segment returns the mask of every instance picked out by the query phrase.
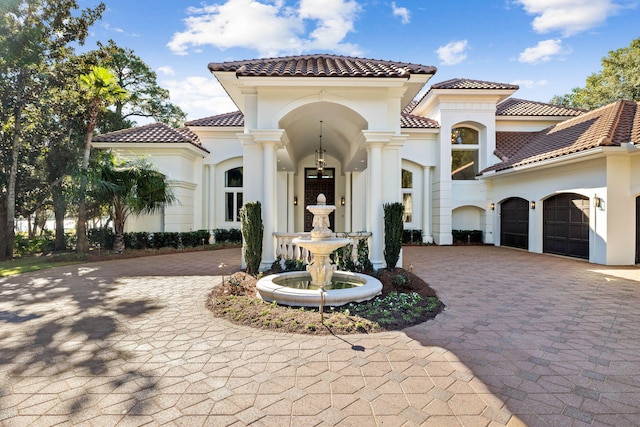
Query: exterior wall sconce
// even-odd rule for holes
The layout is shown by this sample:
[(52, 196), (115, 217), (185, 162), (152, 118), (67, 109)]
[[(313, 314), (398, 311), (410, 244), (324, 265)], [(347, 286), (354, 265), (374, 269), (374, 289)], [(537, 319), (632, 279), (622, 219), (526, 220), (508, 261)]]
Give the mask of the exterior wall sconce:
[(530, 207), (532, 210), (536, 208), (536, 203), (535, 201), (531, 201), (530, 203)]
[(495, 210), (495, 203), (491, 203), (490, 206), (490, 208), (492, 211)]
[(296, 196), (294, 196), (293, 202), (294, 206), (297, 206), (298, 204), (298, 197)]
[(594, 206), (597, 208), (603, 208), (603, 199), (599, 197), (596, 196), (594, 199)]
[(343, 197), (345, 196), (341, 197), (340, 203), (343, 207), (345, 204), (345, 197)]

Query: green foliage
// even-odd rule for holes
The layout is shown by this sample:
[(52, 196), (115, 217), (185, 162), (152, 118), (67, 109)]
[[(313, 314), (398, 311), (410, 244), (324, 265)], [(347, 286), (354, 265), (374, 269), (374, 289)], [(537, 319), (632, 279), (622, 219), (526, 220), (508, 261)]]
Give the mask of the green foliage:
[(259, 201), (245, 203), (240, 212), (242, 227), (242, 233), (244, 240), (244, 258), (248, 274), (257, 274), (258, 272), (262, 257), (262, 245), (264, 228), (262, 223), (261, 206)]
[[(206, 245), (210, 237), (209, 230), (199, 230), (190, 232), (138, 232), (124, 233), (124, 241), (126, 249), (159, 249), (169, 247), (175, 248), (192, 247), (196, 247), (202, 245), (203, 239)], [(108, 250), (114, 250), (115, 234), (111, 228), (96, 228), (88, 230), (89, 241), (93, 247), (98, 247)]]
[(284, 269), (286, 272), (295, 271), (305, 271), (305, 265), (303, 261), (302, 260), (288, 259), (284, 261)]
[(419, 229), (404, 229), (403, 232), (402, 242), (405, 244), (412, 243), (421, 243), (423, 238), (423, 231)]
[(215, 242), (242, 243), (242, 234), (240, 229), (233, 228), (231, 229), (214, 229), (213, 234)]
[(571, 93), (554, 97), (550, 102), (575, 108), (592, 109), (606, 105), (620, 99), (636, 101), (640, 101), (640, 38), (632, 40), (629, 46), (609, 52), (607, 57), (602, 58), (602, 70), (587, 77), (585, 88), (573, 88)]
[(469, 243), (480, 243), (484, 242), (482, 238), (483, 234), (481, 230), (452, 230), (453, 239), (454, 243), (456, 242)]
[(361, 303), (351, 303), (342, 308), (343, 313), (348, 316), (356, 316), (376, 321), (380, 326), (385, 327), (397, 324), (399, 319), (402, 319), (405, 323), (410, 324), (423, 317), (426, 313), (436, 311), (442, 303), (436, 298), (431, 297), (424, 299), (417, 293), (404, 293), (392, 292), (388, 294), (374, 298), (376, 299)]
[(387, 269), (392, 270), (396, 267), (399, 258), (402, 245), (403, 231), (403, 221), (404, 207), (401, 202), (383, 204), (384, 214), (384, 226), (385, 240), (384, 255), (387, 266)]

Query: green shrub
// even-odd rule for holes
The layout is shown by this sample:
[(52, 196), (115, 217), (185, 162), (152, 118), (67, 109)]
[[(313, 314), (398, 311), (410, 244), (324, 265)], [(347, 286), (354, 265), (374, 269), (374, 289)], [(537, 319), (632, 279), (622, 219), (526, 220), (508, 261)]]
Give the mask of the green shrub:
[(413, 243), (421, 243), (423, 238), (423, 231), (419, 229), (407, 229), (403, 230), (403, 236), (402, 241), (404, 244)]
[(396, 267), (399, 258), (402, 245), (403, 229), (403, 221), (404, 207), (401, 202), (383, 204), (384, 214), (384, 239), (385, 243), (384, 250), (384, 257), (387, 265), (387, 269), (392, 270)]
[(95, 247), (99, 247), (108, 250), (113, 250), (114, 246), (115, 239), (115, 235), (112, 229), (107, 227), (102, 227), (98, 228), (88, 229), (88, 239), (91, 246)]
[(54, 248), (54, 237), (53, 232), (46, 230), (42, 234), (31, 238), (21, 233), (17, 233), (15, 236), (14, 245), (14, 251), (17, 256), (22, 256), (50, 252), (52, 252)]
[(242, 243), (242, 234), (240, 229), (231, 228), (233, 229), (214, 229), (213, 234), (215, 242)]
[(482, 230), (452, 230), (453, 239), (454, 243), (458, 242), (463, 243), (482, 243), (483, 241)]
[(248, 274), (258, 274), (262, 256), (262, 245), (264, 228), (263, 226), (261, 212), (261, 205), (259, 201), (245, 203), (240, 212), (242, 227), (242, 233), (244, 240), (244, 258)]

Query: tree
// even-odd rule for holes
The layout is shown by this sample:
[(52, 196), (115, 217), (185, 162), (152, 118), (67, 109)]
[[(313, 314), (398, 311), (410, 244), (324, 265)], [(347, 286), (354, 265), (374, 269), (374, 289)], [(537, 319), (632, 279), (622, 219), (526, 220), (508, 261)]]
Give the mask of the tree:
[(401, 202), (383, 204), (384, 216), (384, 239), (385, 243), (384, 252), (384, 256), (388, 270), (393, 271), (395, 268), (399, 259), (402, 243), (403, 229), (404, 225), (403, 222), (404, 206)]
[(602, 58), (602, 71), (587, 76), (585, 88), (573, 88), (570, 94), (557, 95), (552, 98), (551, 103), (577, 108), (591, 109), (606, 105), (620, 99), (635, 101), (640, 101), (640, 38), (636, 38), (628, 47), (610, 51), (607, 57)]
[(95, 9), (84, 9), (79, 16), (74, 12), (79, 8), (76, 0), (4, 0), (0, 4), (0, 126), (2, 130), (4, 143), (9, 142), (9, 156), (8, 171), (1, 198), (4, 206), (0, 211), (5, 222), (0, 227), (0, 259), (13, 257), (14, 231), (16, 208), (16, 187), (20, 155), (24, 139), (23, 132), (30, 125), (24, 111), (30, 103), (38, 99), (47, 82), (46, 65), (55, 62), (63, 52), (67, 51), (70, 43), (77, 42), (82, 44), (88, 34), (88, 29), (101, 15), (105, 7), (101, 2)]
[(159, 172), (149, 163), (143, 159), (119, 159), (112, 156), (108, 156), (100, 165), (97, 178), (93, 185), (92, 193), (95, 199), (109, 205), (115, 231), (115, 240), (114, 249), (117, 253), (121, 253), (125, 250), (124, 237), (124, 231), (126, 220), (132, 215), (150, 214), (157, 212), (165, 205), (172, 204), (175, 200), (165, 176)]
[(87, 99), (84, 153), (81, 168), (81, 178), (79, 194), (77, 231), (77, 246), (76, 248), (79, 253), (86, 253), (89, 249), (86, 227), (87, 216), (86, 215), (86, 191), (87, 187), (89, 159), (91, 150), (91, 144), (93, 133), (95, 129), (99, 113), (108, 106), (122, 99), (127, 95), (126, 91), (119, 86), (113, 74), (106, 68), (97, 66), (92, 68), (90, 73), (81, 75), (79, 81), (80, 87), (85, 94)]
[(117, 46), (112, 39), (105, 45), (98, 42), (99, 49), (94, 52), (102, 65), (113, 73), (119, 86), (128, 92), (127, 96), (117, 100), (114, 104), (114, 111), (106, 111), (101, 118), (100, 128), (103, 133), (123, 129), (136, 125), (132, 119), (138, 118), (152, 118), (157, 122), (163, 122), (175, 127), (181, 127), (187, 115), (177, 106), (169, 102), (169, 91), (159, 86), (157, 82), (157, 75), (140, 57), (134, 54), (133, 50)]
[(254, 275), (258, 273), (262, 257), (262, 249), (264, 228), (262, 220), (261, 205), (259, 201), (247, 202), (240, 210), (241, 224), (241, 230), (244, 240), (243, 244), (244, 248), (243, 253), (246, 265), (247, 273)]

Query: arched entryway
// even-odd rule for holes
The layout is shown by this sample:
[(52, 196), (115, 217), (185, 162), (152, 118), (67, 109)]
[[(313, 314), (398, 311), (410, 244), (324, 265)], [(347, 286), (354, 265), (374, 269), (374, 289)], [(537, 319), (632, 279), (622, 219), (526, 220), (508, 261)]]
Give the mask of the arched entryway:
[(562, 193), (544, 200), (543, 225), (543, 252), (587, 259), (589, 258), (589, 198), (573, 193)]
[(524, 249), (528, 249), (529, 245), (529, 201), (518, 197), (514, 197), (504, 200), (500, 205), (500, 245)]

